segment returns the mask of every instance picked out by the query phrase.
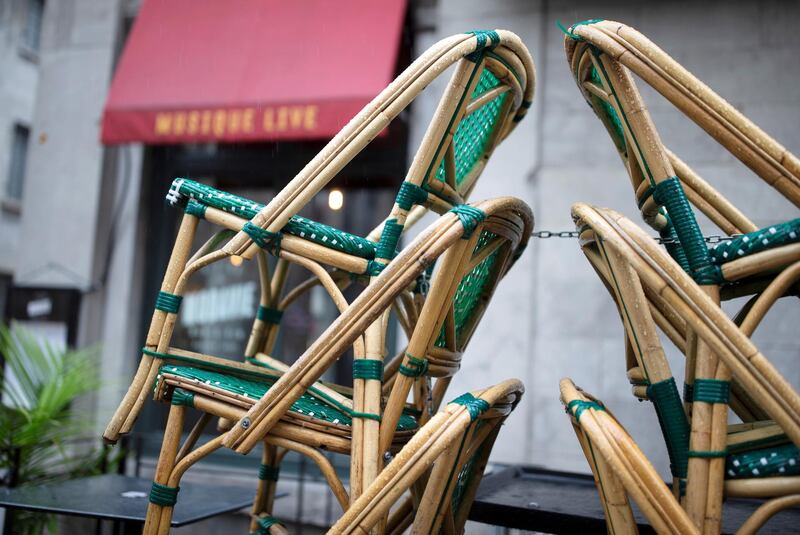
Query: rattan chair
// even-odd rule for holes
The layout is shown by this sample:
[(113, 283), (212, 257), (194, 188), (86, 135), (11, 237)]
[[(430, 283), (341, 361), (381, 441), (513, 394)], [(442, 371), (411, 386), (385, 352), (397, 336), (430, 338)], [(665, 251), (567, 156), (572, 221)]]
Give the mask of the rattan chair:
[[(780, 498), (769, 507), (777, 509), (795, 504), (800, 487), (800, 396), (750, 341), (752, 331), (731, 321), (712, 298), (643, 230), (617, 212), (580, 203), (573, 207), (573, 217), (579, 230), (583, 251), (615, 300), (625, 328), (628, 377), (638, 398), (652, 400), (665, 438), (673, 477), (673, 495), (681, 500), (692, 523), (705, 533), (719, 533), (723, 495), (734, 496)], [(682, 402), (658, 333), (659, 329), (686, 355), (688, 384)], [(731, 380), (736, 383), (747, 400), (764, 412), (766, 418), (728, 426), (729, 406), (747, 412), (731, 392)], [(607, 506), (609, 523), (614, 521), (611, 510), (618, 498), (602, 498), (612, 500)], [(698, 345), (707, 348), (704, 360), (696, 359)]]
[[(504, 420), (513, 411), (525, 390), (519, 380), (507, 380), (495, 386), (466, 394), (455, 399), (436, 415), (407, 443), (374, 481), (330, 530), (330, 534), (368, 534), (389, 515), (385, 533), (400, 534), (410, 527), (412, 533), (426, 534), (441, 533), (459, 534), (464, 532), (464, 526), (493, 444)], [(389, 511), (407, 493), (411, 493), (401, 506)]]
[[(171, 404), (153, 486), (145, 529), (146, 533), (167, 533), (181, 478), (191, 465), (227, 444), (231, 430), (194, 449), (203, 425), (199, 423), (191, 430), (184, 444), (180, 445), (186, 411), (190, 407), (202, 412), (201, 422), (214, 416), (244, 423), (255, 445), (261, 442), (306, 454), (317, 463), (344, 509), (349, 498), (341, 481), (320, 449), (348, 454), (354, 451), (352, 425), (361, 415), (346, 411), (339, 401), (342, 394), (317, 382), (322, 373), (378, 319), (387, 311), (396, 297), (412, 285), (423, 272), (439, 258), (428, 295), (413, 335), (427, 337), (431, 346), (436, 346), (440, 333), (446, 340), (469, 332), (474, 323), (466, 321), (459, 332), (452, 318), (465, 299), (473, 304), (471, 318), (482, 311), (480, 303), (515, 257), (531, 228), (531, 214), (524, 203), (512, 198), (502, 198), (454, 208), (423, 232), (396, 257), (307, 350), (290, 369), (283, 373), (173, 348), (157, 355), (162, 361), (155, 378), (155, 398)], [(415, 419), (401, 413), (388, 451), (396, 451), (416, 428)], [(436, 362), (427, 373), (448, 377), (454, 365)], [(424, 360), (410, 364), (409, 374), (424, 375)], [(431, 354), (444, 360), (458, 356), (445, 352)], [(254, 521), (254, 529), (265, 518), (260, 510)], [(270, 471), (268, 463), (262, 470)]]
[[(285, 370), (280, 363), (270, 358), (283, 308), (316, 284), (322, 284), (341, 312), (347, 305), (340, 290), (355, 278), (370, 279), (380, 274), (396, 253), (400, 234), (428, 209), (441, 213), (463, 205), (496, 145), (507, 136), (528, 109), (533, 94), (534, 72), (529, 52), (513, 33), (502, 31), (478, 31), (451, 37), (435, 44), (368, 105), (266, 206), (184, 179), (175, 180), (168, 198), (185, 211), (156, 305), (140, 365), (128, 391), (103, 435), (110, 443), (131, 430), (169, 349), (173, 328), (187, 281), (196, 271), (229, 256), (258, 259), (262, 298), (244, 355), (250, 365)], [(298, 211), (429, 85), (449, 67), (453, 74), (399, 192), (390, 215), (368, 237), (358, 237), (297, 216)], [(375, 419), (380, 411), (382, 387), (375, 371), (384, 355), (385, 316), (354, 342), (356, 376), (352, 392), (314, 385), (358, 418), (351, 430), (355, 444), (377, 444), (380, 431)], [(363, 454), (353, 455), (353, 472), (364, 476), (351, 479), (353, 497), (374, 478), (381, 453), (356, 446)], [(398, 295), (395, 308), (409, 338), (424, 300), (407, 292)], [(191, 244), (201, 218), (224, 228), (191, 256)], [(288, 265), (295, 264), (310, 271), (313, 278), (296, 288), (284, 289)], [(241, 421), (227, 436), (240, 452), (249, 451), (256, 444), (250, 439), (238, 444), (247, 422)], [(455, 355), (468, 338), (457, 341), (449, 337), (436, 347)], [(387, 384), (399, 371), (410, 367), (399, 358), (387, 371)], [(280, 258), (271, 274), (265, 252)], [(398, 388), (407, 388), (407, 381), (399, 381)], [(231, 231), (237, 232), (226, 244)]]

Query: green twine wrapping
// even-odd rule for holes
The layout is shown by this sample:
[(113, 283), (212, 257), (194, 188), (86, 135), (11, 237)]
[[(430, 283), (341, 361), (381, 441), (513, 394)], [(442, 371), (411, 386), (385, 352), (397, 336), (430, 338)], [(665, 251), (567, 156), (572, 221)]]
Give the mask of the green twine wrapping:
[(279, 525), (283, 526), (285, 525), (275, 518), (269, 515), (266, 515), (259, 518), (256, 522), (259, 526), (258, 531), (249, 533), (252, 535), (269, 535), (269, 530), (271, 526), (275, 525)]
[(399, 373), (408, 377), (418, 377), (424, 375), (428, 369), (428, 360), (418, 358), (406, 353), (404, 359), (408, 361), (408, 365), (402, 364), (399, 368)]
[(157, 296), (155, 306), (156, 309), (169, 313), (177, 313), (180, 307), (182, 300), (182, 296), (160, 291)]
[(283, 315), (283, 311), (279, 309), (259, 305), (256, 316), (257, 319), (271, 324), (279, 324), (281, 320)]
[(376, 247), (376, 258), (386, 259), (390, 259), (394, 258), (397, 245), (401, 234), (403, 230), (403, 225), (398, 223), (396, 219), (392, 218), (393, 219), (387, 219), (384, 225), (380, 239)]
[(556, 22), (557, 27), (567, 36), (574, 40), (579, 41), (584, 41), (584, 39), (578, 35), (574, 34), (574, 29), (581, 25), (586, 25), (604, 21), (604, 19), (587, 19), (589, 20), (582, 21), (575, 23), (568, 28), (563, 25), (559, 19)]
[(654, 404), (660, 425), (665, 439), (670, 460), (670, 469), (675, 478), (685, 478), (688, 470), (688, 459), (685, 455), (689, 448), (689, 425), (678, 391), (674, 378), (670, 378), (659, 382), (654, 383), (647, 387), (647, 396)]
[(468, 60), (475, 62), (479, 61), (482, 56), (484, 49), (487, 48), (487, 41), (489, 42), (488, 49), (494, 49), (500, 42), (500, 38), (498, 33), (493, 30), (473, 30), (465, 33), (473, 35), (477, 38), (477, 45), (475, 51), (465, 56)]
[(668, 222), (659, 232), (660, 237), (665, 241), (664, 245), (668, 253), (681, 267), (686, 274), (691, 274), (690, 266), (687, 258), (674, 227), (667, 213), (662, 208), (661, 212)]
[(280, 232), (272, 232), (262, 228), (248, 221), (241, 230), (248, 235), (258, 247), (267, 251), (272, 255), (277, 256), (280, 250), (280, 246), (282, 235)]
[(280, 469), (281, 468), (265, 464), (260, 464), (259, 468), (258, 477), (261, 480), (278, 481)]
[(693, 400), (693, 393), (694, 389), (692, 384), (686, 383), (684, 383), (683, 392), (683, 398), (685, 402), (689, 402)]
[(581, 416), (584, 411), (591, 408), (600, 411), (605, 411), (606, 409), (602, 403), (595, 401), (588, 401), (576, 399), (569, 402), (566, 407), (567, 413), (572, 412), (572, 409), (575, 408), (574, 415), (576, 420), (579, 421)]
[(172, 394), (171, 403), (173, 405), (180, 405), (190, 407), (194, 407), (194, 394), (183, 389), (175, 388)]
[(383, 270), (387, 264), (378, 261), (370, 260), (367, 265), (366, 274), (373, 276), (378, 276)]
[(375, 380), (383, 381), (383, 361), (376, 359), (354, 359), (353, 364), (352, 371), (354, 379)]
[(476, 397), (470, 393), (466, 393), (451, 401), (451, 403), (464, 406), (467, 410), (472, 421), (476, 419), (490, 407), (489, 403), (485, 400)]
[(449, 211), (457, 215), (462, 224), (464, 231), (461, 239), (469, 239), (478, 224), (485, 220), (486, 214), (481, 210), (466, 204), (462, 204), (454, 207)]
[(204, 219), (207, 207), (207, 206), (194, 200), (195, 199), (190, 199), (184, 208), (184, 211), (186, 214), (194, 216), (200, 219)]
[(686, 453), (688, 457), (701, 458), (717, 458), (724, 457), (728, 454), (726, 450), (712, 450), (700, 451), (690, 450)]
[(181, 487), (171, 487), (154, 482), (153, 482), (149, 496), (150, 503), (162, 506), (173, 506), (177, 501), (177, 495)]
[(423, 204), (428, 199), (428, 192), (422, 187), (407, 181), (404, 181), (401, 185), (394, 202), (400, 207), (405, 210), (410, 210), (414, 204)]
[(718, 284), (723, 281), (720, 268), (712, 263), (708, 249), (696, 220), (695, 215), (688, 201), (678, 178), (673, 176), (656, 184), (653, 191), (653, 197), (656, 202), (666, 208), (685, 254), (689, 265), (691, 269), (690, 274), (698, 284), (704, 285)]
[(699, 378), (694, 380), (692, 401), (697, 402), (704, 402), (714, 404), (728, 404), (730, 397), (730, 382), (728, 381), (713, 379), (701, 379)]
[(350, 416), (353, 418), (357, 418), (368, 419), (380, 422), (381, 420), (381, 416), (376, 414), (353, 411)]

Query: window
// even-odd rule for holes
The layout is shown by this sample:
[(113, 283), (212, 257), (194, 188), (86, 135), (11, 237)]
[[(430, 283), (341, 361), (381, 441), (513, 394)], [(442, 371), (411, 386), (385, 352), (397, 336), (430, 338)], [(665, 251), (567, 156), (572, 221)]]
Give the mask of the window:
[(24, 26), (21, 38), (21, 43), (27, 50), (38, 53), (40, 45), (41, 30), (44, 8), (44, 0), (27, 0), (27, 6)]
[(16, 124), (13, 131), (9, 172), (6, 187), (6, 196), (17, 201), (22, 199), (24, 177), (26, 165), (28, 145), (30, 134), (29, 128), (20, 124)]

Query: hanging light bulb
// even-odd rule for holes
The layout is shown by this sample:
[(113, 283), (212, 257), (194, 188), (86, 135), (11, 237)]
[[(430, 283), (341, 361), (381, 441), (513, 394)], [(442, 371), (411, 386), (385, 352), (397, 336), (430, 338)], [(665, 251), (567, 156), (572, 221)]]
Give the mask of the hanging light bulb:
[(339, 189), (333, 189), (329, 191), (328, 200), (328, 204), (330, 209), (335, 211), (340, 210), (343, 206), (344, 201), (343, 192)]

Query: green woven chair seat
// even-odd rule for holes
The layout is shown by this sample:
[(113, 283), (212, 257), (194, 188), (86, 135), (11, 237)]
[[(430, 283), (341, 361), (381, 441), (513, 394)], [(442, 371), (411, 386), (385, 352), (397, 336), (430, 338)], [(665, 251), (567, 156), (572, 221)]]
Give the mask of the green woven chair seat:
[[(274, 382), (265, 377), (263, 380), (244, 379), (236, 376), (199, 368), (180, 365), (168, 364), (160, 367), (159, 374), (167, 374), (195, 381), (252, 399), (254, 403), (266, 393)], [(352, 422), (352, 411), (347, 407), (338, 403), (334, 399), (323, 400), (309, 394), (303, 394), (292, 406), (291, 411), (324, 422), (346, 426), (350, 426)], [(417, 425), (414, 417), (404, 413), (398, 422), (397, 431), (406, 431), (416, 429)], [(184, 390), (188, 390), (192, 387), (181, 386)], [(317, 393), (322, 397), (325, 395)]]
[(721, 242), (709, 250), (712, 262), (718, 265), (762, 251), (800, 241), (800, 217), (787, 222), (774, 225), (736, 237), (728, 241)]
[[(188, 179), (177, 178), (173, 182), (167, 197), (172, 204), (180, 204), (182, 199), (191, 199), (206, 206), (215, 208), (248, 220), (253, 218), (265, 205), (214, 188)], [(367, 259), (375, 259), (375, 244), (366, 239), (300, 216), (293, 216), (282, 230), (286, 233), (306, 239), (326, 247)]]
[(774, 446), (737, 454), (728, 455), (726, 459), (726, 479), (737, 479), (800, 475), (800, 449), (792, 443), (779, 446)]

